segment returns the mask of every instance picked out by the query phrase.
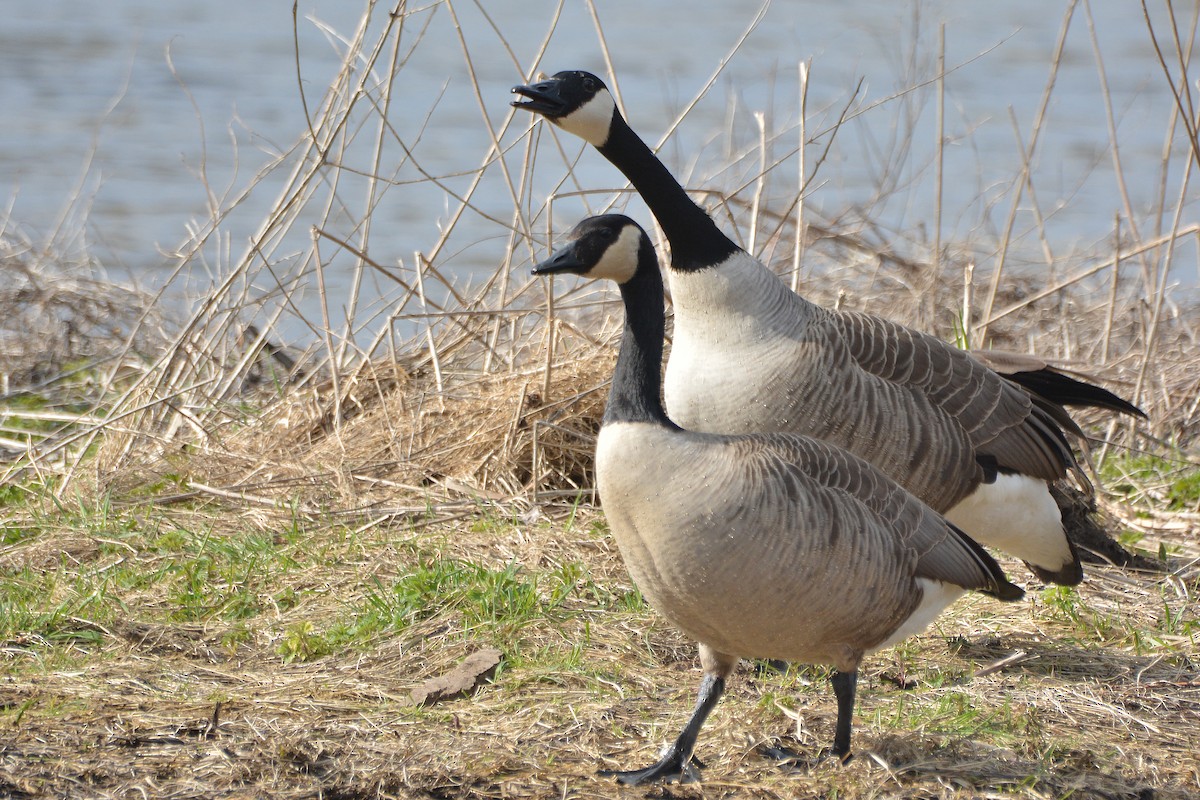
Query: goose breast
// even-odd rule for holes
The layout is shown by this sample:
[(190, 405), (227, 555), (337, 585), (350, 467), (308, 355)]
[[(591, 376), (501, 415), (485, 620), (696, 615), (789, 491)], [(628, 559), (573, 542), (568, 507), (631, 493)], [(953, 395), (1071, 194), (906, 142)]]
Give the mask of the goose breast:
[(923, 590), (918, 580), (918, 529), (933, 517), (872, 468), (860, 473), (860, 460), (799, 437), (719, 437), (681, 432), (650, 424), (620, 423), (603, 427), (596, 456), (601, 501), (631, 576), (653, 606), (688, 635), (722, 652), (821, 663), (843, 663), (847, 653), (874, 649), (896, 632), (922, 602)]

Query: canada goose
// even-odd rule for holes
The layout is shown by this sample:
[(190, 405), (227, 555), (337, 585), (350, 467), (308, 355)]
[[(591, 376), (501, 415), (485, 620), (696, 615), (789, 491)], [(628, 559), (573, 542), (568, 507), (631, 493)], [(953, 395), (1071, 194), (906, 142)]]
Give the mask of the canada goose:
[(703, 676), (696, 707), (683, 731), (660, 761), (645, 769), (610, 773), (626, 784), (698, 777), (690, 759), (699, 730), (720, 697), (739, 656), (831, 664), (838, 711), (832, 753), (840, 759), (849, 754), (858, 665), (865, 653), (891, 645), (924, 629), (947, 605), (970, 588), (1010, 601), (1023, 596), (984, 549), (869, 463), (829, 443), (799, 434), (769, 433), (726, 435), (688, 431), (669, 421), (660, 399), (664, 325), (664, 290), (653, 246), (643, 230), (627, 216), (609, 215), (586, 219), (573, 230), (571, 243), (534, 268), (534, 274), (567, 273), (618, 281), (625, 308), (624, 331), (595, 453), (600, 501), (629, 573), (654, 609), (698, 643)]
[(1021, 558), (1045, 581), (1073, 586), (1082, 579), (1082, 569), (1048, 485), (1072, 472), (1090, 489), (1057, 421), (1067, 414), (1056, 402), (1034, 397), (968, 354), (934, 337), (872, 315), (822, 308), (793, 293), (774, 273), (724, 235), (623, 119), (602, 80), (587, 72), (567, 71), (535, 84), (514, 87), (514, 106), (535, 112), (593, 145), (632, 182), (660, 224), (672, 248), (669, 275), (675, 316), (673, 346), (665, 376), (665, 399), (672, 419), (690, 430), (713, 432), (793, 431), (821, 438), (865, 458), (979, 541)]

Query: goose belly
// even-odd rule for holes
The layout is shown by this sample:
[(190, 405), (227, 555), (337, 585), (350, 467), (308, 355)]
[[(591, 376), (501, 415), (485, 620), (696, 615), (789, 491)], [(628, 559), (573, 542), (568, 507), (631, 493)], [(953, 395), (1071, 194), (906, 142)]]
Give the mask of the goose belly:
[(921, 600), (906, 619), (883, 641), (869, 649), (878, 650), (892, 646), (909, 637), (925, 630), (942, 611), (966, 592), (963, 588), (955, 585), (917, 577), (916, 581), (921, 589)]
[[(841, 596), (837, 586), (825, 584), (803, 569), (793, 568), (784, 574), (741, 576), (718, 574), (724, 570), (718, 564), (696, 568), (696, 562), (670, 564), (666, 576), (646, 570), (634, 578), (655, 610), (691, 638), (726, 654), (843, 666), (857, 654), (885, 646), (916, 614), (919, 604), (911, 604), (908, 597), (876, 596), (882, 610), (859, 608), (852, 598)], [(932, 613), (913, 630), (919, 630), (937, 614)], [(830, 570), (825, 577), (837, 578), (837, 570)], [(909, 635), (907, 629), (897, 639)]]
[(772, 506), (772, 500), (742, 495), (742, 489), (712, 457), (705, 437), (665, 436), (645, 425), (617, 424), (603, 428), (596, 457), (601, 502), (629, 573), (655, 610), (693, 639), (730, 654), (846, 665), (853, 655), (878, 646), (901, 628), (921, 605), (922, 591), (900, 559), (887, 550), (872, 552), (870, 540), (846, 535), (829, 542), (823, 532), (782, 527), (756, 517), (757, 509)]

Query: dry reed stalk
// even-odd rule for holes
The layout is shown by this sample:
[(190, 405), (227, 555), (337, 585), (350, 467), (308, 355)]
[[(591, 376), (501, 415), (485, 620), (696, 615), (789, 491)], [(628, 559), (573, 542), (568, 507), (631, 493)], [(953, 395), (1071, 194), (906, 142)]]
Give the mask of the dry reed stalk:
[(1188, 186), (1194, 161), (1190, 158), (1185, 164), (1181, 181), (1180, 194), (1176, 206), (1175, 215), (1153, 295), (1152, 314), (1145, 337), (1144, 352), (1141, 367), (1139, 371), (1134, 394), (1135, 400), (1140, 397), (1144, 388), (1157, 343), (1164, 304), (1166, 299), (1167, 277), (1172, 266), (1176, 244), (1180, 235), (1184, 233), (1181, 229), (1182, 214), (1187, 202)]
[[(425, 335), (430, 359), (434, 372), (436, 392), (439, 400), (443, 397), (445, 385), (443, 379), (442, 368), (432, 330), (433, 322), (430, 318), (425, 329)], [(413, 254), (414, 269), (419, 300), (423, 312), (428, 306), (424, 290), (424, 282), (422, 278), (426, 262), (419, 250)], [(443, 402), (441, 410), (445, 410)]]
[(791, 286), (793, 292), (798, 292), (801, 278), (801, 266), (803, 261), (806, 238), (804, 213), (805, 207), (804, 196), (808, 181), (806, 166), (806, 152), (808, 81), (810, 61), (799, 61), (798, 66), (799, 109), (798, 113), (797, 184), (800, 188), (796, 195), (795, 205), (796, 209), (796, 220), (794, 228)]
[[(932, 292), (928, 291), (941, 276), (942, 250), (942, 228), (945, 142), (945, 22), (939, 24), (938, 37), (936, 70), (937, 80), (936, 87), (935, 160), (933, 223), (934, 235), (929, 274), (926, 284), (925, 296), (932, 296)], [(923, 305), (921, 319), (924, 326), (928, 327), (934, 314)], [(970, 317), (964, 317), (963, 331), (967, 331), (966, 324)]]
[(1121, 218), (1119, 212), (1114, 214), (1113, 246), (1114, 250), (1110, 281), (1110, 289), (1108, 303), (1108, 312), (1104, 322), (1104, 330), (1102, 336), (1103, 347), (1100, 360), (1102, 364), (1107, 364), (1109, 360), (1113, 326), (1116, 311), (1122, 254), (1121, 245)]
[(724, 55), (718, 61), (712, 72), (706, 80), (668, 126), (652, 149), (657, 151), (663, 146), (701, 101), (706, 97), (729, 63), (747, 42), (750, 36), (762, 22), (770, 6), (770, 0), (765, 0)]
[[(1183, 236), (1196, 236), (1200, 241), (1200, 222), (1177, 230), (1174, 234), (1168, 234), (1159, 239), (1155, 239), (1124, 251), (1119, 250), (1114, 253), (1113, 257), (1040, 289), (1029, 297), (1005, 307), (986, 318), (986, 323), (990, 325), (1016, 312), (1028, 307), (1039, 300), (1058, 294), (1065, 289), (1101, 272), (1115, 269), (1121, 258), (1142, 254), (1162, 247)], [(1156, 290), (1151, 296), (1156, 296), (1160, 293)]]
[[(982, 314), (983, 323), (978, 326), (973, 340), (982, 345), (986, 345), (989, 322), (998, 292), (1015, 221), (1024, 188), (1028, 181), (1027, 169), (1023, 169), (1014, 191), (1009, 213), (1004, 228), (984, 307)], [(1038, 110), (1035, 115), (1028, 146), (1023, 148), (1023, 161), (1027, 164), (1032, 160), (1060, 66), (1069, 28), (1077, 0), (1071, 0), (1066, 9), (1051, 63), (1050, 71)]]
[[(806, 167), (798, 182), (798, 190), (781, 212), (770, 209), (760, 209), (760, 215), (768, 215), (776, 219), (776, 225), (768, 238), (769, 242), (778, 240), (792, 213), (802, 208), (803, 198), (814, 189), (812, 184), (831, 151), (843, 123), (854, 116), (851, 111), (858, 99), (864, 82), (860, 80), (843, 105), (836, 123), (815, 136), (812, 141), (822, 136), (826, 137), (825, 145), (812, 167), (810, 174)], [(794, 155), (803, 163), (805, 162), (804, 143), (809, 141), (805, 134), (801, 132), (801, 145), (789, 150), (768, 166), (761, 168), (749, 178), (749, 182), (726, 192), (714, 192), (710, 189), (708, 194), (715, 194), (723, 204), (741, 204), (737, 196), (750, 185), (778, 168)], [(805, 235), (798, 239), (800, 243), (793, 255), (793, 266), (796, 262), (811, 237)], [(822, 226), (818, 233), (821, 238), (837, 236), (832, 230)], [(795, 235), (800, 236), (800, 230), (807, 232), (807, 225), (801, 225), (798, 217), (796, 225), (800, 228)], [(801, 76), (802, 84), (807, 87), (807, 66)], [(739, 215), (729, 212), (730, 219), (735, 225)], [(802, 104), (806, 102), (807, 88), (802, 93)], [(773, 138), (781, 138), (787, 132), (781, 132)], [(797, 290), (798, 284), (794, 278), (793, 290)], [(798, 127), (807, 128), (807, 121)]]
[[(1152, 22), (1145, 0), (1142, 0), (1142, 8), (1149, 35), (1164, 76), (1167, 81), (1180, 113), (1179, 118), (1183, 122), (1193, 158), (1200, 162), (1200, 127), (1192, 101), (1190, 83), (1185, 78), (1177, 82), (1172, 76), (1172, 70), (1168, 65)], [(1183, 46), (1180, 38), (1179, 27), (1174, 15), (1174, 10), (1170, 3), (1166, 3), (1165, 7), (1170, 19), (1170, 29), (1181, 76), (1187, 76), (1190, 52), (1193, 40), (1190, 36), (1187, 48)]]
[(1057, 261), (1050, 245), (1046, 227), (1046, 217), (1038, 200), (1031, 161), (1031, 153), (1024, 148), (1019, 122), (1011, 106), (1008, 110), (1017, 151), (1021, 161), (1021, 168), (1025, 181), (1025, 190), (1028, 196), (1030, 210), (1034, 218), (1034, 222), (1049, 278), (1053, 280), (1057, 279)]
[[(419, 143), (445, 94), (441, 92), (411, 138), (391, 118), (405, 64), (432, 43), (432, 19), (397, 3), (380, 26), (365, 17), (350, 37), (336, 37), (345, 47), (343, 62), (320, 103), (306, 108), (307, 132), (272, 169), (287, 170), (283, 187), (240, 261), (227, 263), (205, 300), (197, 304), (168, 348), (116, 401), (111, 424), (95, 419), (55, 442), (44, 458), (79, 452), (108, 426), (103, 458), (114, 470), (163, 458), (175, 441), (196, 440), (210, 456), (228, 448), (228, 465), (247, 463), (225, 431), (232, 421), (261, 427), (253, 447), (269, 446), (272, 424), (284, 417), (317, 448), (336, 442), (346, 453), (319, 455), (338, 463), (367, 458), (347, 437), (364, 435), (353, 421), (372, 417), (381, 428), (370, 449), (402, 459), (436, 452), (446, 465), (422, 467), (438, 473), (466, 469), (478, 491), (510, 492), (528, 483), (522, 470), (491, 462), (462, 467), (475, 447), (421, 448), (422, 420), (452, 414), (458, 390), (490, 376), (521, 375), (518, 400), (506, 400), (494, 458), (517, 461), (519, 406), (535, 393), (544, 403), (579, 394), (560, 373), (572, 353), (601, 341), (572, 316), (597, 306), (573, 301), (579, 288), (564, 281), (517, 281), (512, 270), (535, 258), (565, 222), (554, 204), (566, 198), (607, 209), (619, 204), (629, 187), (580, 187), (570, 168), (581, 158), (594, 158), (586, 146), (561, 141), (552, 127), (530, 121), (513, 136), (515, 111), (493, 125), (486, 110), (496, 105), (478, 74), (477, 49), (458, 7), (445, 4), (451, 36), (465, 69), (467, 91), (480, 111), (481, 155), (456, 186), (420, 165)], [(699, 157), (686, 170), (695, 193), (718, 205), (734, 233), (745, 229), (749, 248), (787, 265), (797, 286), (802, 270), (817, 274), (837, 268), (839, 286), (813, 286), (813, 299), (874, 310), (935, 330), (950, 324), (946, 311), (961, 306), (967, 322), (974, 304), (973, 257), (958, 257), (943, 244), (941, 174), (946, 136), (944, 103), (948, 76), (989, 52), (946, 66), (942, 30), (932, 76), (922, 76), (915, 48), (908, 54), (909, 86), (878, 101), (860, 97), (862, 82), (818, 124), (808, 114), (809, 65), (800, 64), (797, 121), (778, 130), (762, 112), (730, 106), (726, 117), (728, 162), (708, 169)], [(1017, 274), (1006, 263), (1014, 212), (1010, 210), (977, 332), (1051, 355), (1070, 356), (1077, 333), (1062, 335), (1068, 304), (1088, 304), (1087, 279), (1111, 268), (1108, 298), (1090, 320), (1109, 377), (1143, 375), (1144, 394), (1188, 431), (1192, 418), (1179, 393), (1187, 383), (1148, 363), (1147, 350), (1133, 356), (1129, 343), (1154, 331), (1150, 344), (1173, 354), (1184, 332), (1170, 316), (1162, 270), (1156, 273), (1153, 303), (1138, 333), (1119, 312), (1128, 292), (1116, 281), (1120, 264), (1200, 230), (1181, 223), (1179, 203), (1171, 233), (1147, 242), (1134, 233), (1111, 254), (1076, 254), (1084, 268), (1064, 271), (1058, 281)], [(805, 203), (847, 123), (897, 100), (901, 122), (872, 204), (885, 202), (916, 147), (910, 129), (923, 93), (932, 93), (940, 111), (934, 154), (933, 251), (928, 264), (910, 256), (919, 243), (834, 214), (824, 218)], [(288, 385), (278, 386), (281, 418), (268, 403), (260, 423), (230, 412), (270, 343), (266, 327), (235, 342), (257, 302), (273, 324), (286, 311), (312, 330), (322, 349), (292, 377), (304, 402), (288, 400)], [(371, 252), (371, 217), (406, 180), (399, 171), (384, 174), (391, 153), (417, 180), (444, 192), (449, 208), (444, 224), (411, 265), (390, 266)], [(467, 290), (446, 270), (467, 214), (485, 218), (503, 233), (496, 268)], [(1019, 178), (1012, 183), (1013, 210), (1023, 197), (1032, 198), (1045, 259), (1053, 261), (1036, 197), (1032, 163), (1072, 14), (1067, 9), (1034, 126), (1019, 148)], [(763, 18), (763, 5), (657, 139), (660, 150), (678, 136)], [(546, 459), (547, 482), (538, 492), (572, 492), (581, 488), (570, 447), (542, 440), (563, 427), (560, 421), (536, 423), (538, 461), (557, 446), (567, 454), (561, 467)], [(392, 306), (368, 312), (363, 301), (363, 279), (369, 270), (395, 284)], [(540, 64), (563, 8), (561, 3), (525, 69), (490, 15), (482, 14), (523, 76)], [(221, 207), (180, 254), (180, 264), (199, 257), (231, 208)], [(513, 205), (510, 218), (485, 211), (475, 200), (486, 187), (502, 191)], [(291, 228), (310, 232), (306, 250), (291, 264), (279, 258)], [(320, 313), (311, 321), (291, 302), (292, 293), (315, 285)], [(359, 215), (347, 229), (334, 219), (352, 190)], [(598, 8), (588, 5), (601, 53), (611, 63)], [(271, 307), (250, 292), (263, 279), (275, 287)], [(556, 186), (542, 198), (537, 177), (560, 168)], [(352, 277), (336, 298), (329, 278), (336, 267)], [(299, 452), (292, 466), (301, 475), (315, 450)], [(1059, 304), (1054, 323), (1038, 319), (1047, 302)], [(786, 187), (784, 210), (767, 201)], [(380, 435), (408, 442), (400, 451), (389, 447)], [(791, 240), (791, 252), (770, 257), (779, 243)], [(806, 146), (823, 136), (820, 153), (806, 154)], [(730, 189), (712, 185), (719, 176), (735, 183)], [(797, 171), (781, 169), (794, 156)], [(235, 483), (206, 482), (222, 490)], [(312, 225), (304, 209), (317, 211)]]
[(766, 187), (767, 166), (770, 161), (770, 155), (768, 149), (767, 126), (765, 114), (761, 112), (755, 112), (754, 117), (758, 131), (758, 147), (760, 155), (760, 167), (751, 201), (748, 241), (748, 251), (754, 253), (759, 252), (758, 243), (759, 212), (762, 205), (762, 200)]
[[(1126, 219), (1128, 220), (1135, 240), (1141, 240), (1141, 236), (1126, 182), (1121, 157), (1115, 117), (1106, 71), (1091, 9), (1089, 0), (1083, 0), (1097, 73), (1105, 108), (1105, 118), (1117, 187)], [(1144, 277), (1150, 273), (1149, 261), (1144, 255), (1141, 259)]]
[(613, 61), (594, 0), (586, 0), (586, 5), (594, 27), (601, 55), (605, 65), (605, 71), (612, 79), (609, 86), (618, 109), (623, 115), (627, 112), (620, 89), (620, 83), (617, 71), (614, 67)]

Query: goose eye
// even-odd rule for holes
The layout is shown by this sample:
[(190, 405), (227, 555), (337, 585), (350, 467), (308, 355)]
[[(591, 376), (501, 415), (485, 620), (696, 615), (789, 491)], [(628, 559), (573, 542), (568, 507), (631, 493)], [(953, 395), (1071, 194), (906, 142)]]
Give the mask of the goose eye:
[(589, 77), (583, 80), (583, 87), (586, 91), (590, 93), (596, 91), (596, 81)]

